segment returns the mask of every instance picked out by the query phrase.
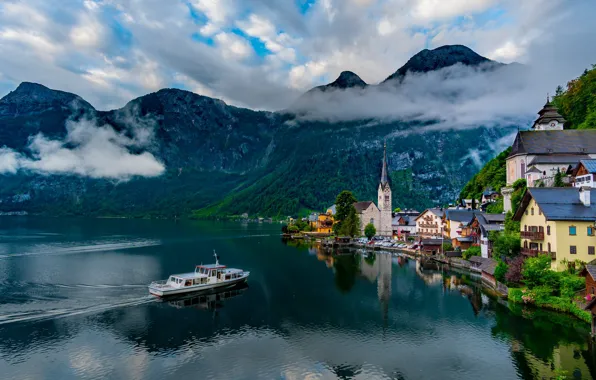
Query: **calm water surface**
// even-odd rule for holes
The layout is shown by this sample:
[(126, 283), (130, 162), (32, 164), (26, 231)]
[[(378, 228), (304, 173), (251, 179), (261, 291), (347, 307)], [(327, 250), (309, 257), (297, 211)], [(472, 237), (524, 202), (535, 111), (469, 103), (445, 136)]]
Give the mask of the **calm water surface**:
[[(473, 278), (410, 259), (385, 254), (328, 256), (315, 248), (280, 240), (279, 225), (194, 222), (112, 220), (75, 220), (28, 218), (0, 218), (0, 378), (5, 379), (328, 379), (476, 379), (593, 378), (596, 374), (596, 360), (585, 324), (566, 316), (512, 306), (483, 294)], [(212, 262), (212, 249), (217, 250), (223, 263), (251, 271), (248, 287), (218, 295), (163, 303), (149, 296), (145, 285), (153, 280), (166, 278), (169, 274), (192, 270), (195, 264)]]

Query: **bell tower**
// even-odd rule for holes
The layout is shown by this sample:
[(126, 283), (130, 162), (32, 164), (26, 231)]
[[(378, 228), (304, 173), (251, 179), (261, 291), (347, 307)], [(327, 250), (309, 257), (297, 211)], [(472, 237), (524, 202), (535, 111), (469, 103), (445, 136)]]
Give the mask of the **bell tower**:
[(381, 178), (378, 190), (378, 209), (380, 210), (379, 227), (378, 235), (383, 236), (392, 236), (393, 232), (392, 227), (392, 195), (390, 185), (388, 179), (387, 161), (386, 152), (386, 143), (385, 141), (382, 168)]

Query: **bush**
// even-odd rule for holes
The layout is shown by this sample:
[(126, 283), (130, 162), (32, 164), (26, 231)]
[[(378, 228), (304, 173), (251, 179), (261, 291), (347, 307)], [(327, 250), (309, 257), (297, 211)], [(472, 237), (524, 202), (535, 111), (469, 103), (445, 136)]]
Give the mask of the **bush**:
[(479, 246), (471, 246), (471, 247), (462, 253), (462, 257), (466, 260), (468, 260), (473, 256), (481, 256), (481, 250)]
[(499, 261), (495, 269), (494, 275), (496, 280), (500, 282), (504, 282), (505, 280), (505, 274), (507, 273), (508, 267), (506, 263), (502, 261)]
[(364, 231), (365, 236), (370, 240), (371, 239), (376, 235), (376, 230), (375, 226), (371, 223), (370, 223), (366, 225)]
[(494, 256), (500, 257), (504, 256), (509, 257), (515, 257), (519, 255), (521, 248), (521, 241), (519, 235), (510, 234), (504, 233), (495, 233), (491, 235), (493, 243), (493, 248)]
[(451, 243), (447, 242), (442, 244), (442, 252), (445, 253), (443, 252), (453, 251), (454, 248), (453, 247)]
[(575, 295), (575, 293), (585, 287), (585, 280), (578, 276), (572, 275), (566, 274), (568, 275), (560, 275), (560, 293), (562, 297), (566, 297), (572, 299)]
[(523, 265), (522, 274), (525, 283), (531, 288), (545, 284), (547, 281), (547, 277), (551, 276), (552, 277), (551, 273), (556, 273), (551, 271), (550, 272), (551, 259), (549, 255), (540, 255), (537, 257), (528, 258)]
[(297, 233), (299, 232), (299, 228), (295, 225), (290, 225), (289, 227), (288, 225), (287, 231), (291, 234)]

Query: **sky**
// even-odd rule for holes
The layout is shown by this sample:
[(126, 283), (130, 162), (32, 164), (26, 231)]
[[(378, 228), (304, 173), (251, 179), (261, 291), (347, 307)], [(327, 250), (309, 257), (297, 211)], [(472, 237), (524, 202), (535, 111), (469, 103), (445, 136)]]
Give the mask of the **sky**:
[[(592, 0), (234, 0), (0, 0), (0, 97), (15, 89), (21, 81), (37, 82), (52, 88), (76, 93), (101, 110), (119, 108), (134, 98), (167, 87), (186, 89), (202, 95), (220, 98), (229, 104), (256, 109), (276, 110), (285, 108), (309, 88), (332, 81), (344, 70), (354, 71), (368, 83), (378, 83), (395, 71), (417, 52), (449, 44), (462, 44), (491, 59), (506, 63), (521, 62), (532, 68), (531, 91), (520, 92), (521, 96), (533, 99), (520, 106), (514, 97), (508, 97), (508, 112), (537, 112), (536, 106), (543, 104), (546, 93), (576, 76), (596, 61), (596, 53), (592, 46), (596, 33), (592, 18), (596, 13), (596, 3)], [(466, 103), (465, 107), (485, 107), (491, 103), (487, 102)], [(511, 91), (511, 87), (505, 87), (501, 94)], [(473, 82), (467, 82), (466, 88), (473, 87)]]

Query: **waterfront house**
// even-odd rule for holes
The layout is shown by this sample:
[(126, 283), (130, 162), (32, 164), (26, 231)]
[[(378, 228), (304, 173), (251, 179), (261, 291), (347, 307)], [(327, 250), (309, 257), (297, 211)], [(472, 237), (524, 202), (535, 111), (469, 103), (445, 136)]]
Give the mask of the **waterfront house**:
[(469, 230), (464, 228), (470, 223), (474, 217), (475, 213), (473, 210), (459, 209), (448, 209), (443, 211), (442, 222), (444, 226), (444, 237), (449, 240), (454, 248), (458, 247), (464, 250), (470, 247), (473, 241), (473, 237), (469, 234)]
[(398, 213), (394, 215), (392, 223), (393, 233), (394, 238), (400, 238), (407, 239), (408, 236), (416, 234), (416, 217), (414, 216), (401, 213)]
[(482, 281), (490, 285), (494, 288), (498, 285), (495, 276), (495, 270), (497, 266), (497, 261), (486, 257), (479, 267), (482, 277)]
[(481, 199), (481, 204), (483, 205), (497, 201), (500, 196), (500, 194), (496, 191), (489, 187), (483, 193)]
[(585, 285), (586, 289), (585, 292), (586, 296), (590, 294), (592, 298), (596, 296), (596, 265), (589, 264), (580, 272), (580, 276), (585, 277)]
[(434, 255), (442, 253), (442, 249), (441, 248), (443, 240), (441, 239), (422, 239), (420, 243), (420, 249), (421, 253), (429, 255)]
[(335, 212), (335, 204), (327, 209), (325, 213), (320, 214), (316, 213), (311, 214), (308, 219), (312, 232), (323, 234), (331, 234), (335, 222), (334, 218)]
[(479, 245), (481, 249), (481, 256), (484, 258), (488, 258), (492, 257), (492, 243), (489, 239), (490, 231), (504, 231), (504, 226), (505, 214), (489, 214), (476, 212), (471, 222), (467, 226), (463, 228), (463, 235), (473, 237), (472, 245)]
[(595, 232), (596, 214), (596, 205), (594, 201), (596, 190), (588, 187), (577, 188), (571, 187), (564, 188), (528, 188), (513, 219), (520, 222), (522, 244), (521, 253), (527, 256), (535, 256), (539, 254), (550, 254), (552, 259), (551, 269), (560, 271), (565, 270), (566, 266), (562, 264), (563, 259), (569, 262), (577, 260), (589, 262), (595, 258), (596, 240)]
[(442, 220), (443, 213), (443, 209), (435, 208), (425, 209), (415, 220), (416, 222), (416, 230), (419, 236), (426, 238), (441, 236), (443, 227)]
[(596, 187), (596, 160), (589, 160), (581, 160), (572, 171), (573, 181), (573, 187), (579, 187), (586, 186), (594, 188)]

